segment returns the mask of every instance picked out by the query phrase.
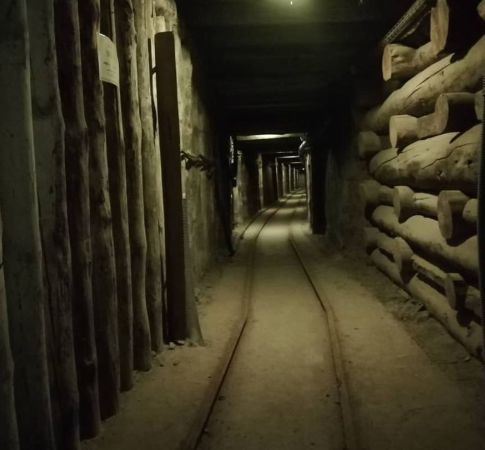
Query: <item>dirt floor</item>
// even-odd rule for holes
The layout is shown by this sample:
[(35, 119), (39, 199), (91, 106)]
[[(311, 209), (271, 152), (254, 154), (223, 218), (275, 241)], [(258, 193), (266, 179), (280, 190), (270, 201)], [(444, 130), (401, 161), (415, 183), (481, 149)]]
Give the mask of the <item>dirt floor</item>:
[(274, 216), (261, 233), (258, 244), (250, 319), (242, 338), (239, 348), (200, 446), (200, 450), (293, 449), (342, 449), (342, 443), (336, 381), (332, 368), (331, 351), (327, 334), (324, 314), (288, 241), (288, 226), (292, 213), (291, 202)]
[(338, 319), (360, 444), (360, 448), (370, 450), (444, 450), (472, 450), (485, 448), (483, 365), (469, 356), (421, 306), (396, 287), (355, 252), (336, 252), (323, 239), (311, 236), (305, 221), (305, 209), (301, 207), (295, 227), (299, 245), (305, 254), (318, 288), (331, 301)]
[[(295, 238), (319, 290), (331, 300), (339, 320), (343, 352), (361, 450), (477, 450), (485, 448), (483, 370), (482, 365), (466, 353), (427, 312), (369, 264), (363, 256), (353, 251), (336, 251), (322, 239), (309, 235), (303, 206), (292, 221)], [(332, 450), (342, 450), (341, 422), (324, 315), (288, 243), (288, 236), (294, 206), (305, 204), (303, 198), (295, 198), (274, 216), (262, 233), (258, 245), (251, 317), (199, 448), (203, 450), (266, 450), (318, 448)], [(249, 230), (236, 257), (229, 259), (207, 277), (199, 293), (201, 321), (207, 343), (205, 347), (180, 346), (154, 358), (155, 368), (149, 373), (140, 375), (134, 390), (124, 395), (120, 414), (107, 422), (102, 436), (82, 445), (88, 450), (179, 449), (207, 406), (207, 392), (228, 349), (231, 333), (240, 318), (242, 294), (251, 237), (270, 212), (263, 214)]]

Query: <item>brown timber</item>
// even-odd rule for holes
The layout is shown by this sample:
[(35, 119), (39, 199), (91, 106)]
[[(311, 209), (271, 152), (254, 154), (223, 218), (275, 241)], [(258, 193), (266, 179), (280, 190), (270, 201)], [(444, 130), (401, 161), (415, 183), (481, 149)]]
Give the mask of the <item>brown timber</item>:
[(98, 365), (95, 338), (92, 287), (92, 262), (89, 185), (89, 146), (84, 104), (78, 7), (78, 0), (55, 1), (55, 20), (59, 81), (65, 126), (66, 170), (69, 230), (72, 256), (73, 302), (73, 318), (76, 362), (80, 400), (80, 430), (81, 438), (93, 438), (99, 433), (101, 424), (100, 419), (98, 381)]

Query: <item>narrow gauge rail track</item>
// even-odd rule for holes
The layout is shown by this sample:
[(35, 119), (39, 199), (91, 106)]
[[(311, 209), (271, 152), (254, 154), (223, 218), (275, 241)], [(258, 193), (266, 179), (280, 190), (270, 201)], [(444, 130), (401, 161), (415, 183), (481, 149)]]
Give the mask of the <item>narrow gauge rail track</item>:
[[(239, 350), (239, 346), (251, 315), (251, 307), (258, 242), (260, 236), (266, 226), (277, 213), (293, 196), (291, 196), (275, 206), (267, 209), (257, 215), (240, 236), (241, 241), (248, 230), (258, 219), (263, 218), (250, 244), (248, 260), (242, 297), (242, 311), (241, 318), (234, 330), (229, 340), (217, 374), (212, 380), (198, 418), (194, 423), (189, 434), (181, 446), (179, 450), (196, 450), (202, 438), (220, 393), (224, 385), (235, 356)], [(331, 304), (325, 294), (317, 286), (305, 261), (305, 256), (298, 246), (295, 236), (294, 217), (300, 205), (296, 205), (293, 210), (289, 226), (289, 242), (304, 273), (324, 312), (332, 357), (332, 364), (338, 391), (338, 402), (341, 415), (343, 450), (359, 450), (355, 427), (342, 352), (337, 320)]]

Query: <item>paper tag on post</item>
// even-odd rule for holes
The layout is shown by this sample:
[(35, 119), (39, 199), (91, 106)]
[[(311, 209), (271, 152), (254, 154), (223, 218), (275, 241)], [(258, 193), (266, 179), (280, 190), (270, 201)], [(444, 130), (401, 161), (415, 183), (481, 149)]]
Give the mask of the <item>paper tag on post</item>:
[(100, 73), (100, 79), (105, 82), (112, 84), (119, 87), (120, 78), (119, 71), (119, 64), (116, 46), (110, 38), (100, 33), (98, 35), (98, 53)]

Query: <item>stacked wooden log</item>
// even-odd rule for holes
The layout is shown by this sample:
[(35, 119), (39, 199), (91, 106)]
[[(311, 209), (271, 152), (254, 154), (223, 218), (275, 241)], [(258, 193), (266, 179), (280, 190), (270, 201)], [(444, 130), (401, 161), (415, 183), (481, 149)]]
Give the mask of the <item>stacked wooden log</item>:
[(483, 107), (483, 94), (478, 92), (485, 65), (485, 37), (483, 33), (483, 1), (476, 9), (476, 3), (451, 0), (438, 0), (430, 13), (430, 35), (414, 49), (396, 42), (384, 48), (382, 67), (384, 80), (405, 80), (404, 84), (388, 96), (382, 104), (368, 111), (360, 122), (360, 132), (356, 139), (359, 156), (368, 162), (369, 178), (360, 184), (365, 215), (372, 226), (365, 228), (365, 247), (375, 265), (394, 281), (422, 302), (444, 327), (475, 355), (482, 355), (480, 295), (478, 289), (477, 190)]

